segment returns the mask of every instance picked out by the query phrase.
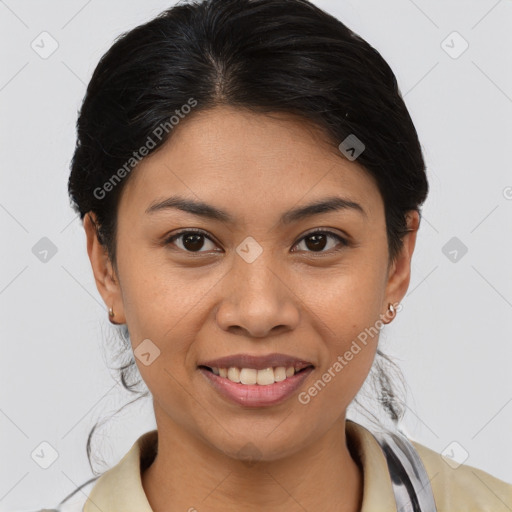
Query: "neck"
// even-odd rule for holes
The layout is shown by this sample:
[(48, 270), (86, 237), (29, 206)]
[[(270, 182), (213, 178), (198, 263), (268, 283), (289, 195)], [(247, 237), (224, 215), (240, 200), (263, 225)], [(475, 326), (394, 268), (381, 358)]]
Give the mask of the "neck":
[(182, 428), (174, 422), (159, 422), (157, 415), (158, 435), (158, 452), (151, 466), (142, 473), (142, 484), (153, 512), (164, 512), (204, 510), (215, 512), (230, 510), (288, 512), (292, 511), (317, 510), (328, 512), (359, 512), (361, 506), (363, 490), (363, 476), (359, 464), (353, 458), (347, 446), (345, 427), (345, 417), (339, 419), (325, 435), (311, 444), (288, 456), (273, 460), (256, 460), (251, 462), (228, 456)]

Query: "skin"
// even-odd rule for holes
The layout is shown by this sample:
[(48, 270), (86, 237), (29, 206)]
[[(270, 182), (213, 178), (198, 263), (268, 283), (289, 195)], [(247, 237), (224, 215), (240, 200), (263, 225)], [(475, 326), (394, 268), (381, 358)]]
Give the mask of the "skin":
[[(297, 393), (280, 405), (255, 409), (233, 404), (220, 396), (198, 370), (198, 362), (237, 353), (264, 354), (275, 352), (290, 354), (314, 363), (315, 369), (297, 392), (306, 391), (347, 350), (360, 333), (384, 317), (389, 303), (398, 304), (407, 291), (419, 219), (417, 212), (410, 212), (402, 251), (392, 265), (389, 260), (383, 201), (374, 179), (356, 161), (346, 160), (318, 129), (302, 119), (286, 114), (263, 115), (224, 106), (190, 116), (174, 129), (173, 136), (161, 149), (145, 158), (131, 174), (118, 204), (117, 273), (97, 238), (88, 215), (84, 220), (88, 252), (99, 292), (108, 307), (114, 307), (116, 323), (127, 323), (133, 350), (148, 337), (161, 353), (148, 367), (136, 359), (139, 370), (152, 395), (159, 439), (158, 456), (141, 477), (144, 490), (154, 512), (193, 510), (224, 511), (360, 511), (364, 477), (354, 455), (350, 452), (344, 429), (346, 409), (366, 379), (375, 356), (379, 336), (371, 337), (366, 345), (306, 406), (297, 400)], [(228, 224), (171, 208), (146, 215), (150, 203), (177, 194), (212, 205), (232, 215), (235, 222)], [(334, 195), (360, 203), (365, 215), (352, 208), (316, 214), (284, 226), (278, 220), (285, 211)], [(249, 235), (264, 249), (254, 262), (248, 264), (235, 249)], [(208, 235), (194, 244), (182, 237), (166, 245), (163, 240), (185, 228), (199, 228)], [(319, 227), (345, 238), (348, 246), (328, 235), (323, 246), (304, 236)], [(258, 451), (258, 462), (249, 464), (237, 453), (250, 441)]]

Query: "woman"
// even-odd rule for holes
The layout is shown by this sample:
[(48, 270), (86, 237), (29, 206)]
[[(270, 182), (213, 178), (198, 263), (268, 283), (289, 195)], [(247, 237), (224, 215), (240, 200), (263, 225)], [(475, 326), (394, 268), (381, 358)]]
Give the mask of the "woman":
[(438, 453), (408, 439), (395, 428), (368, 430), (345, 415), (372, 369), (377, 368), (381, 402), (396, 426), (401, 415), (400, 403), (393, 392), (378, 346), (380, 328), (394, 319), (409, 285), (411, 262), (420, 221), (420, 209), (429, 191), (418, 137), (391, 70), (376, 50), (338, 21), (305, 0), (208, 0), (176, 6), (122, 36), (102, 58), (89, 84), (77, 124), (78, 138), (69, 181), (69, 193), (86, 231), (88, 253), (99, 292), (108, 308), (110, 321), (126, 329), (137, 369), (152, 395), (157, 429), (142, 436), (118, 464), (63, 503), (60, 510), (69, 510), (75, 498), (77, 510), (153, 512), (241, 510), (303, 511), (512, 510), (512, 486), (472, 466), (450, 466)]

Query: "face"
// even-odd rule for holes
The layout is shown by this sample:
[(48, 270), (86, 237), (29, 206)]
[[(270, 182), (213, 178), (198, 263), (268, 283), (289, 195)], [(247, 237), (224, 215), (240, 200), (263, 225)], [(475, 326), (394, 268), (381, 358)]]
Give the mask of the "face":
[[(164, 147), (140, 162), (123, 191), (118, 209), (117, 274), (112, 281), (108, 276), (112, 271), (87, 221), (86, 226), (89, 253), (99, 289), (108, 307), (113, 306), (117, 323), (127, 323), (139, 370), (153, 397), (158, 428), (184, 432), (235, 458), (249, 441), (256, 446), (262, 459), (273, 460), (304, 449), (344, 419), (345, 411), (367, 377), (375, 355), (378, 337), (361, 334), (385, 321), (388, 303), (398, 304), (408, 287), (417, 216), (411, 215), (413, 231), (405, 237), (403, 253), (389, 266), (383, 199), (372, 177), (355, 161), (348, 161), (322, 138), (322, 134), (302, 120), (283, 114), (262, 115), (220, 106), (184, 120)], [(310, 365), (308, 369), (273, 384), (237, 384), (200, 366), (217, 358), (244, 355), (284, 354)], [(269, 371), (255, 372), (259, 363), (243, 360), (245, 380), (273, 376)], [(261, 368), (294, 365), (277, 359), (275, 363), (261, 362)], [(325, 201), (331, 201), (331, 208), (304, 208)], [(282, 379), (282, 370), (274, 371), (274, 380)], [(236, 369), (229, 374), (236, 380)], [(228, 361), (218, 366), (233, 366)]]

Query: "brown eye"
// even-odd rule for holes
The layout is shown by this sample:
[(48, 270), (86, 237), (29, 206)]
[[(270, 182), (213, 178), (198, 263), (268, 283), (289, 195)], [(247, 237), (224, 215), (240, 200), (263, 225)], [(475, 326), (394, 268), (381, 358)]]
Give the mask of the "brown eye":
[[(308, 234), (302, 238), (297, 247), (302, 244), (305, 248), (306, 252), (328, 252), (340, 244), (344, 246), (348, 245), (347, 241), (340, 236), (332, 232), (319, 230)], [(329, 244), (329, 240), (338, 241), (338, 244)], [(323, 250), (327, 247), (328, 250)]]
[[(215, 250), (216, 246), (206, 234), (201, 231), (193, 231), (189, 230), (174, 235), (167, 239), (165, 243), (168, 244), (174, 244), (180, 249), (187, 252), (206, 252), (210, 250)], [(211, 243), (212, 247), (207, 247), (205, 251), (201, 250), (208, 245), (208, 241)]]
[(204, 243), (204, 236), (199, 234), (188, 234), (186, 235), (182, 235), (182, 243), (184, 247), (188, 250), (193, 251), (199, 251), (203, 247)]

